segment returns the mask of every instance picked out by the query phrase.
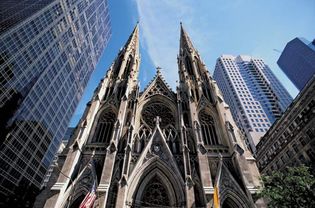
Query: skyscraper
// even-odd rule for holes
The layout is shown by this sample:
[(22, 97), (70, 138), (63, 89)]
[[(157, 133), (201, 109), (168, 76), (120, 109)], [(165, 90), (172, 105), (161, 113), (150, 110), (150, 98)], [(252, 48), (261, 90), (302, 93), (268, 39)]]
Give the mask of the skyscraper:
[(280, 57), (277, 62), (279, 66), (299, 90), (302, 90), (308, 81), (315, 73), (315, 38), (312, 43), (303, 38), (296, 38), (287, 43), (287, 44)]
[[(107, 0), (55, 1), (25, 1), (15, 4), (15, 1), (1, 1), (1, 5), (11, 5), (6, 16), (10, 20), (10, 15), (22, 17), (16, 22), (5, 23), (5, 29), (1, 30), (0, 43), (0, 112), (1, 118), (0, 127), (0, 206), (9, 203), (8, 200), (18, 201), (28, 197), (33, 192), (28, 190), (38, 190), (41, 186), (42, 180), (67, 129), (68, 124), (92, 72), (108, 42), (111, 32)], [(20, 8), (22, 2), (31, 8)], [(25, 12), (25, 14), (17, 14), (17, 12)], [(1, 11), (3, 16), (3, 7)]]
[(138, 84), (138, 77), (140, 64), (139, 41), (139, 29), (137, 25), (131, 36), (98, 86), (81, 119), (73, 137), (58, 161), (60, 171), (53, 171), (50, 192), (41, 198), (47, 208), (72, 207), (78, 207), (93, 185), (97, 185), (96, 201), (97, 207), (212, 207), (214, 190), (219, 190), (221, 207), (227, 207), (250, 208), (255, 206), (251, 195), (256, 193), (260, 185), (258, 172), (254, 158), (246, 147), (231, 114), (222, 97), (217, 86), (207, 70), (198, 53), (192, 44), (185, 30), (181, 26), (180, 45), (178, 60), (179, 77), (180, 82), (175, 92), (168, 87), (158, 67), (155, 77), (141, 93)]
[(54, 1), (55, 0), (3, 0), (1, 1), (0, 2), (0, 34), (1, 34), (18, 24), (42, 9), (46, 6)]
[(284, 113), (279, 120), (277, 120), (263, 137), (257, 146), (257, 155), (256, 153), (257, 164), (261, 172), (261, 173), (269, 175), (274, 171), (279, 170), (284, 170), (288, 166), (297, 166), (304, 164), (310, 167), (312, 174), (315, 174), (315, 74), (305, 86), (301, 92), (297, 96), (292, 103)]
[(230, 55), (223, 55), (218, 58), (215, 68), (214, 78), (222, 92), (226, 101), (230, 106), (234, 119), (241, 130), (246, 134), (248, 144), (253, 151), (255, 151), (255, 146), (271, 125), (276, 119), (280, 117), (292, 100), (291, 96), (289, 94), (262, 59), (254, 58), (247, 56), (239, 56), (235, 57)]

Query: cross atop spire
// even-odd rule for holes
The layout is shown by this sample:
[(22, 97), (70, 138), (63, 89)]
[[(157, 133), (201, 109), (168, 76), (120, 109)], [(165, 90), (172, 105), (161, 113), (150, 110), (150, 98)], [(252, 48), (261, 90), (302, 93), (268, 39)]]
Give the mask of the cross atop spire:
[(157, 66), (156, 69), (157, 70), (157, 74), (161, 74), (161, 69), (163, 69), (159, 66)]

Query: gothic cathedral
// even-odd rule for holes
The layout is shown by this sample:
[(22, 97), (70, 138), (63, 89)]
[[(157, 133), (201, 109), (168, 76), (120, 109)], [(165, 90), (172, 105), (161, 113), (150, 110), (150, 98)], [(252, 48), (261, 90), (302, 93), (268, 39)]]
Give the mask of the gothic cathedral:
[(179, 76), (179, 81), (175, 92), (167, 85), (159, 68), (150, 84), (141, 92), (139, 88), (138, 79), (140, 61), (139, 46), (139, 29), (138, 24), (95, 91), (92, 99), (88, 104), (72, 138), (58, 159), (58, 164), (53, 173), (50, 181), (51, 185), (43, 201), (44, 207), (49, 207), (61, 208), (66, 207), (77, 208), (90, 190), (96, 185), (96, 199), (93, 207), (214, 207), (213, 192), (218, 192), (220, 207), (227, 208), (250, 208), (256, 206), (252, 197), (260, 187), (259, 174), (254, 158), (245, 145), (243, 136), (233, 121), (228, 105), (224, 101), (221, 93), (187, 34), (181, 24), (179, 54), (177, 59)]

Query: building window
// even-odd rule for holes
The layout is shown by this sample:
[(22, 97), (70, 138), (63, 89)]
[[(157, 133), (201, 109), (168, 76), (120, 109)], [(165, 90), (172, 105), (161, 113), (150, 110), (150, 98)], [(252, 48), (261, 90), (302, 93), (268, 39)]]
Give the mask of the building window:
[(292, 146), (292, 148), (293, 148), (295, 152), (299, 152), (299, 150), (296, 143), (295, 142)]
[(201, 111), (199, 114), (199, 118), (201, 125), (202, 134), (205, 145), (217, 145), (219, 144), (215, 128), (214, 120), (213, 117), (212, 117), (204, 111)]
[(314, 139), (315, 137), (315, 136), (314, 132), (310, 129), (309, 128), (306, 132), (306, 133), (310, 139)]
[(189, 75), (193, 75), (193, 71), (191, 62), (188, 56), (186, 56), (185, 59), (185, 65)]
[(97, 125), (96, 132), (92, 141), (92, 143), (105, 143), (107, 146), (110, 142), (110, 140), (114, 129), (114, 125), (116, 120), (116, 114), (109, 110), (110, 111), (107, 111), (105, 110), (101, 115), (98, 121)]
[(311, 161), (314, 161), (315, 159), (315, 154), (314, 150), (310, 149), (309, 148), (306, 152), (307, 155)]

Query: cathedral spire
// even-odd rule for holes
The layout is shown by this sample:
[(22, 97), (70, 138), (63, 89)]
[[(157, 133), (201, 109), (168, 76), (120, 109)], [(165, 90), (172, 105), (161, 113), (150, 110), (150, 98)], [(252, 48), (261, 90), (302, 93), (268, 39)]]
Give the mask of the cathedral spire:
[(188, 35), (183, 26), (182, 21), (180, 24), (180, 29), (181, 27), (180, 32), (180, 53), (181, 55), (181, 51), (186, 48), (188, 49), (192, 49), (195, 50), (193, 45)]
[(124, 50), (125, 52), (131, 49), (132, 50), (134, 51), (134, 55), (139, 55), (139, 22), (137, 22), (136, 26), (135, 26), (133, 31), (129, 37), (127, 42), (126, 43), (124, 47)]
[(112, 70), (112, 78), (116, 79), (117, 78), (127, 80), (130, 78), (137, 79), (138, 75), (138, 71), (140, 62), (139, 43), (139, 24), (137, 23), (133, 31), (129, 37), (123, 48), (120, 51), (113, 65)]

